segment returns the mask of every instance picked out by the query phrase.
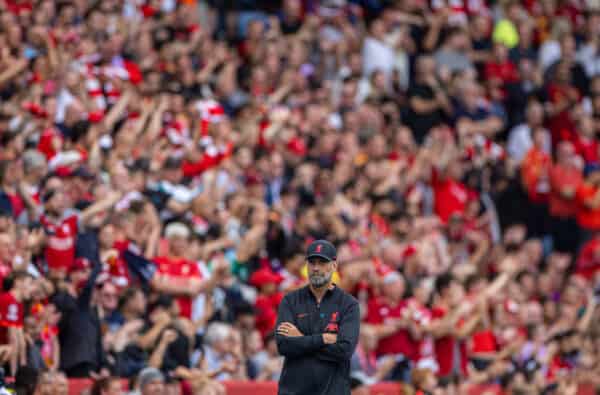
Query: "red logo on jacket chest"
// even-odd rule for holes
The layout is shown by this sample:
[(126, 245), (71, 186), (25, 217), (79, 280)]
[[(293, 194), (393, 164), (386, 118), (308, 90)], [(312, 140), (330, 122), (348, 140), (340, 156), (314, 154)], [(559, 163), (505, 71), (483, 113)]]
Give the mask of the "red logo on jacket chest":
[(338, 323), (339, 319), (339, 312), (335, 312), (331, 314), (330, 320), (328, 324), (325, 329), (325, 332), (332, 332), (336, 333), (339, 331), (339, 327)]

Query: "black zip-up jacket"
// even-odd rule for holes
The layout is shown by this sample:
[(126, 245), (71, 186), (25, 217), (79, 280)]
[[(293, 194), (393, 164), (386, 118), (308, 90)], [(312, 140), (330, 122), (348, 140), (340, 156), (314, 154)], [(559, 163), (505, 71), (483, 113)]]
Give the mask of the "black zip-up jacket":
[[(279, 308), (277, 326), (284, 322), (291, 322), (304, 334), (300, 337), (287, 337), (276, 334), (276, 340), (279, 353), (285, 358), (284, 364), (279, 383), (278, 395), (350, 395), (350, 360), (358, 341), (360, 323), (359, 306), (357, 300), (336, 286), (326, 292), (319, 304), (307, 285), (284, 296)], [(324, 344), (322, 333), (337, 333), (337, 340), (336, 344)]]

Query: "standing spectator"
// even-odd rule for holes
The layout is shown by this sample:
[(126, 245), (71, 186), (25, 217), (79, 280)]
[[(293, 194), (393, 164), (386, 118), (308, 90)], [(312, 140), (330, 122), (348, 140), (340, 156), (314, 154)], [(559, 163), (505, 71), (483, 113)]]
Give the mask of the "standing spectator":
[(586, 166), (584, 173), (585, 180), (579, 186), (576, 193), (578, 203), (577, 220), (582, 232), (579, 242), (584, 242), (590, 239), (596, 232), (600, 230), (600, 166), (594, 164)]
[(577, 203), (576, 194), (580, 184), (583, 180), (581, 164), (576, 156), (573, 145), (569, 142), (560, 142), (557, 151), (557, 160), (552, 169), (550, 175), (551, 192), (549, 198), (549, 210), (550, 214), (553, 218), (552, 225), (552, 229), (554, 248), (558, 251), (569, 252), (574, 253), (579, 239), (578, 233), (579, 229), (575, 217), (577, 210)]
[[(0, 323), (0, 344), (10, 346), (9, 353), (10, 370), (11, 376), (15, 374), (20, 366), (24, 366), (27, 362), (26, 345), (24, 330), (25, 303), (30, 300), (32, 291), (32, 278), (28, 273), (20, 271), (14, 271), (8, 278), (4, 279), (4, 287), (5, 291), (0, 296), (1, 300)], [(6, 358), (6, 352), (3, 357)]]
[(538, 237), (546, 235), (548, 228), (547, 220), (548, 204), (548, 198), (550, 191), (550, 179), (551, 161), (550, 152), (545, 151), (548, 134), (543, 128), (539, 128), (533, 131), (533, 145), (524, 158), (521, 167), (521, 177), (530, 202), (530, 211), (527, 224), (531, 234)]
[[(59, 339), (61, 352), (60, 357), (60, 368), (70, 377), (88, 377), (99, 373), (107, 367), (102, 341), (101, 323), (98, 308), (93, 302), (92, 298), (96, 280), (101, 271), (100, 262), (95, 262), (87, 278), (83, 277), (75, 286), (68, 284), (61, 288), (51, 299), (62, 315), (58, 325), (59, 331)], [(80, 336), (83, 332), (87, 336)], [(77, 270), (76, 266), (72, 268)]]
[(415, 140), (419, 144), (423, 143), (428, 133), (434, 126), (438, 126), (451, 111), (450, 103), (446, 94), (436, 78), (436, 66), (434, 58), (424, 55), (417, 59), (414, 81), (409, 88), (407, 95), (409, 102), (409, 113), (407, 117), (407, 122), (410, 126), (413, 132)]
[[(384, 357), (381, 362), (385, 361), (387, 356), (394, 357), (397, 365), (394, 378), (408, 382), (411, 365), (416, 359), (417, 350), (415, 349), (416, 341), (412, 336), (411, 321), (407, 316), (406, 305), (403, 301), (405, 290), (405, 280), (398, 272), (390, 272), (383, 278), (382, 297), (369, 302), (366, 322), (372, 325), (377, 341), (377, 356), (380, 358)], [(376, 373), (367, 369), (365, 373), (370, 376)]]
[[(508, 138), (507, 149), (509, 154), (516, 162), (520, 164), (533, 146), (533, 135), (535, 130), (543, 126), (544, 116), (544, 111), (542, 106), (537, 100), (530, 100), (527, 104), (525, 123), (520, 124), (514, 127), (510, 132)], [(549, 138), (548, 140), (543, 142), (544, 152), (551, 152), (551, 142)]]
[(253, 273), (250, 278), (249, 282), (260, 290), (255, 303), (255, 309), (257, 313), (256, 321), (256, 325), (262, 336), (264, 337), (275, 329), (275, 325), (277, 318), (277, 309), (284, 295), (276, 289), (282, 281), (282, 277), (277, 275), (267, 268), (263, 268)]

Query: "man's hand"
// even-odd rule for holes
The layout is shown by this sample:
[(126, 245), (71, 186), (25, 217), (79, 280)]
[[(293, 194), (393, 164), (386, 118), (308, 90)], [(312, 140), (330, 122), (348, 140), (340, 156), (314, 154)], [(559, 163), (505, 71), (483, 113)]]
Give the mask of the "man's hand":
[(238, 363), (234, 360), (227, 360), (222, 363), (219, 369), (220, 371), (225, 373), (234, 374), (238, 369)]
[(161, 342), (165, 342), (163, 343), (168, 346), (172, 343), (177, 339), (178, 335), (176, 331), (172, 329), (168, 329), (163, 332), (161, 339)]
[(292, 324), (288, 322), (283, 322), (285, 323), (280, 324), (278, 328), (277, 329), (277, 333), (280, 335), (287, 337), (296, 337), (303, 336), (303, 334)]
[(323, 340), (325, 344), (335, 344), (337, 341), (337, 334), (325, 333), (323, 335)]

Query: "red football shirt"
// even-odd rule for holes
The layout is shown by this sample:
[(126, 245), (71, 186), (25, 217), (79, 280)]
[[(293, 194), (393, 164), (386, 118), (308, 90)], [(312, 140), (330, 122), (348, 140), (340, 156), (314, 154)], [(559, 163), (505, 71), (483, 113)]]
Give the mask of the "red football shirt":
[(585, 243), (581, 249), (576, 264), (576, 273), (581, 276), (585, 277), (586, 279), (590, 280), (594, 277), (596, 272), (600, 269), (600, 237), (595, 237)]
[(17, 301), (10, 292), (0, 294), (0, 344), (9, 344), (8, 333), (8, 328), (12, 327), (19, 328), (23, 328), (24, 312), (23, 304)]
[[(378, 356), (390, 354), (402, 354), (413, 361), (417, 360), (419, 353), (419, 342), (414, 341), (407, 329), (402, 329), (387, 337), (380, 339), (376, 353)], [(387, 302), (379, 298), (371, 300), (368, 305), (368, 311), (366, 319), (366, 323), (377, 325), (385, 324), (402, 317), (407, 304), (405, 300), (394, 306), (390, 306)]]
[(255, 307), (257, 312), (256, 317), (256, 326), (263, 338), (270, 332), (274, 330), (277, 319), (277, 309), (283, 298), (283, 293), (279, 292), (272, 295), (259, 295), (255, 302)]
[(450, 178), (440, 179), (438, 175), (434, 172), (432, 181), (435, 201), (435, 212), (444, 223), (448, 221), (452, 214), (457, 213), (464, 213), (469, 196), (468, 189), (463, 183)]
[[(183, 258), (178, 259), (164, 256), (155, 258), (154, 261), (156, 264), (158, 273), (173, 277), (186, 278), (195, 278), (193, 277), (202, 278), (201, 274), (196, 263)], [(186, 318), (191, 319), (192, 306), (193, 298), (189, 296), (178, 296), (177, 299), (180, 311), (180, 315)]]
[(78, 217), (74, 215), (65, 218), (58, 224), (51, 221), (44, 215), (41, 215), (40, 221), (45, 230), (47, 237), (46, 247), (44, 253), (49, 268), (64, 268), (69, 269), (73, 264), (75, 257), (75, 244), (78, 231)]
[(576, 217), (579, 226), (587, 230), (597, 231), (600, 230), (600, 208), (591, 209), (586, 206), (584, 202), (592, 197), (597, 193), (598, 187), (584, 182), (585, 183), (580, 184), (576, 192), (576, 197), (579, 204)]
[(118, 250), (115, 250), (114, 254), (107, 257), (103, 263), (103, 271), (108, 274), (112, 283), (121, 289), (128, 287), (130, 284), (130, 278), (127, 263), (122, 259)]
[[(456, 357), (460, 357), (460, 369), (463, 374), (466, 374), (467, 359), (466, 358), (466, 348), (464, 342), (457, 343), (457, 339), (453, 335), (449, 335), (436, 339), (434, 347), (436, 359), (439, 367), (438, 375), (441, 377), (447, 376), (453, 373), (454, 362)], [(432, 316), (433, 320), (442, 318), (447, 314), (446, 310), (442, 308), (436, 307), (432, 309)], [(456, 352), (460, 352), (460, 356), (455, 355)]]

